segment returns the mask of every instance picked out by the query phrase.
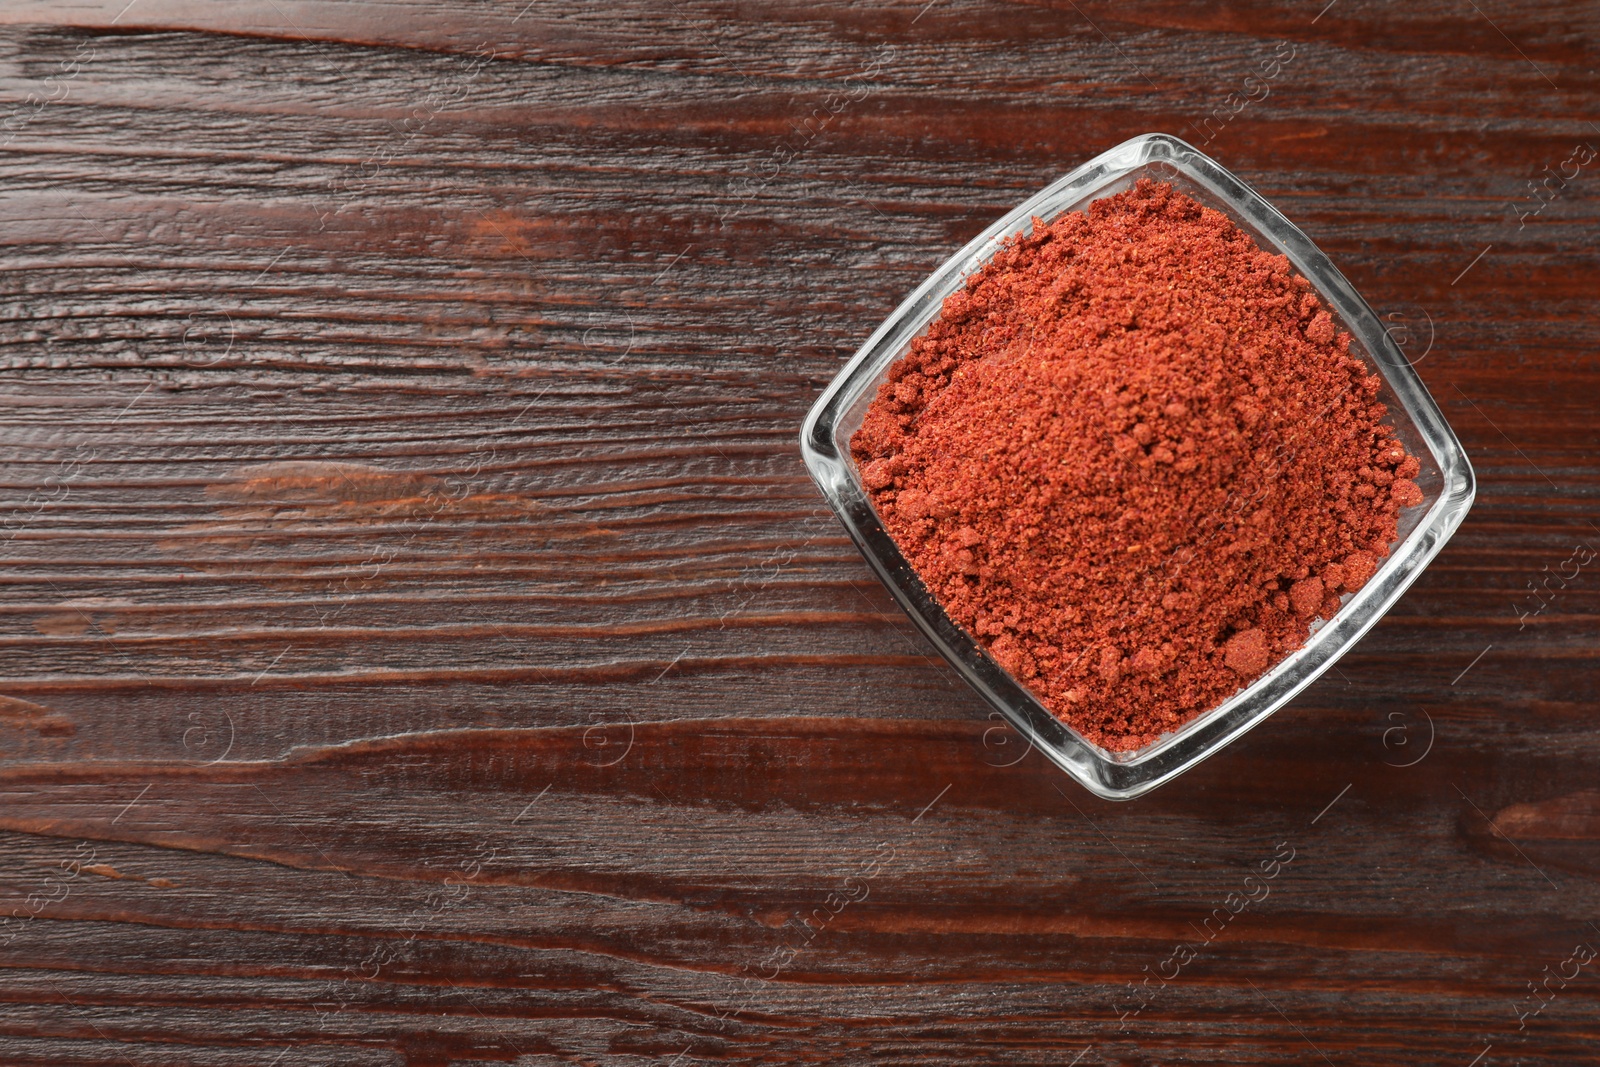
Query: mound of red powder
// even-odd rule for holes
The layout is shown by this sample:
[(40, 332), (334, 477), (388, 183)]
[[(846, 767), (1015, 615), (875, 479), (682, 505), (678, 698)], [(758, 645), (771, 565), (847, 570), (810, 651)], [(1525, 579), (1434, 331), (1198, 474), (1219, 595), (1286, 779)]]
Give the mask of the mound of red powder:
[(1061, 719), (1113, 751), (1136, 748), (1215, 706), (1305, 641), (1311, 621), (1337, 612), (1340, 592), (1360, 588), (1397, 536), (1397, 510), (1422, 501), (1413, 479), (1420, 467), (1381, 422), (1380, 383), (1349, 350), (1350, 341), (1285, 257), (1268, 254), (1226, 217), (1161, 184), (1148, 181), (1014, 238), (944, 304), (941, 316), (892, 369), (851, 443), (862, 477), (890, 534), (945, 611)]

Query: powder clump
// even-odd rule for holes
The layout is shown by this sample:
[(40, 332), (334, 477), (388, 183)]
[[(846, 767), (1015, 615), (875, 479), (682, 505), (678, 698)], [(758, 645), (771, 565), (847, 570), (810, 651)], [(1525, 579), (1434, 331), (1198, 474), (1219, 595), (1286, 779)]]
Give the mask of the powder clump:
[(1226, 217), (1159, 183), (1147, 180), (1014, 238), (944, 303), (940, 317), (892, 368), (851, 443), (854, 457), (888, 531), (944, 610), (1057, 715), (1093, 741), (1113, 750), (1135, 749), (1217, 704), (1305, 641), (1312, 621), (1337, 611), (1339, 594), (1361, 588), (1396, 538), (1398, 509), (1421, 503), (1417, 464), (1383, 423), (1378, 381), (1349, 350), (1350, 341), (1285, 257), (1266, 253)]

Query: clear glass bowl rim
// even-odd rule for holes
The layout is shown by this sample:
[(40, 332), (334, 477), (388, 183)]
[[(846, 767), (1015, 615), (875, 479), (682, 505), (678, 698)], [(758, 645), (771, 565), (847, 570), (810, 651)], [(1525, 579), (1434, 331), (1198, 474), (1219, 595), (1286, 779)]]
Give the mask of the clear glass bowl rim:
[[(1260, 723), (1328, 669), (1374, 625), (1422, 572), (1463, 520), (1475, 496), (1475, 475), (1458, 438), (1376, 313), (1306, 235), (1252, 188), (1196, 148), (1171, 135), (1152, 133), (1132, 138), (1083, 164), (1010, 211), (943, 263), (880, 325), (823, 392), (803, 424), (799, 441), (807, 469), (869, 564), (924, 635), (964, 679), (1040, 752), (1093, 793), (1108, 800), (1130, 800), (1181, 774)], [(1381, 375), (1392, 423), (1409, 449), (1438, 471), (1431, 490), (1402, 526), (1401, 536), (1375, 575), (1297, 650), (1222, 704), (1133, 753), (1105, 751), (1053, 716), (949, 617), (922, 585), (873, 510), (850, 456), (848, 416), (869, 401), (886, 370), (937, 314), (944, 301), (1013, 234), (1027, 230), (1034, 215), (1046, 220), (1131, 184), (1132, 175), (1154, 168), (1209, 206), (1224, 210), (1265, 248), (1286, 255), (1353, 337), (1351, 348)]]

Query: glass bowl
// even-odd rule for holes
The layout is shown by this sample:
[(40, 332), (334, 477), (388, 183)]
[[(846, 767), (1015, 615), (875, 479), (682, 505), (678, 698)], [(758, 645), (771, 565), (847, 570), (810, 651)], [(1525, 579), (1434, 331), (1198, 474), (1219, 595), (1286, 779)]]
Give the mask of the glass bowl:
[[(940, 266), (883, 322), (825, 390), (803, 424), (800, 443), (808, 470), (871, 566), (910, 617), (956, 671), (1042, 753), (1092, 792), (1106, 799), (1132, 799), (1175, 777), (1257, 725), (1328, 669), (1384, 614), (1430, 562), (1463, 520), (1475, 496), (1475, 479), (1470, 463), (1452, 429), (1378, 316), (1305, 234), (1249, 186), (1192, 146), (1166, 134), (1138, 136), (1090, 160), (1008, 213)], [(1223, 212), (1268, 251), (1285, 255), (1352, 337), (1350, 350), (1381, 376), (1389, 426), (1422, 467), (1415, 481), (1425, 499), (1399, 515), (1399, 538), (1374, 576), (1354, 594), (1345, 593), (1338, 613), (1315, 628), (1305, 644), (1220, 704), (1141, 748), (1117, 753), (1093, 743), (1046, 710), (1023, 684), (992, 660), (971, 635), (953, 622), (922, 584), (883, 526), (863, 485), (848, 445), (890, 367), (938, 315), (943, 301), (998, 250), (1008, 237), (1030, 229), (1035, 215), (1048, 221), (1064, 211), (1083, 211), (1091, 201), (1125, 190), (1144, 177), (1165, 181), (1202, 204)]]

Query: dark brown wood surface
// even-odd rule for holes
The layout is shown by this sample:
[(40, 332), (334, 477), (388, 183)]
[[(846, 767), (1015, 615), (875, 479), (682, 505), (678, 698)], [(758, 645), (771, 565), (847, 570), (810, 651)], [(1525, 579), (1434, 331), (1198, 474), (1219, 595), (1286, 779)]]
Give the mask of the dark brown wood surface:
[[(1600, 12), (1585, 2), (902, 3), (878, 6), (706, 2), (8, 0), (0, 10), (0, 560), (0, 1064), (190, 1065), (703, 1064), (1600, 1064), (1600, 836), (1600, 559), (1600, 365), (1594, 321), (1600, 286)], [(821, 387), (904, 293), (990, 220), (1092, 154), (1151, 129), (1186, 135), (1255, 185), (1313, 236), (1395, 328), (1476, 463), (1479, 503), (1426, 575), (1338, 668), (1239, 743), (1145, 800), (1098, 802), (995, 724), (878, 587), (802, 471), (796, 430)]]

